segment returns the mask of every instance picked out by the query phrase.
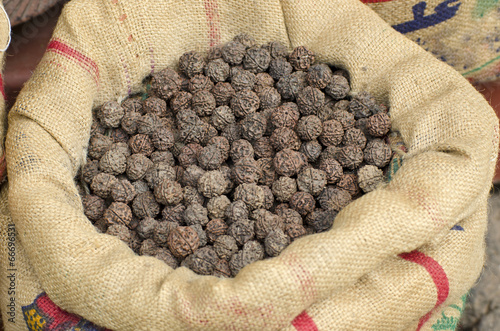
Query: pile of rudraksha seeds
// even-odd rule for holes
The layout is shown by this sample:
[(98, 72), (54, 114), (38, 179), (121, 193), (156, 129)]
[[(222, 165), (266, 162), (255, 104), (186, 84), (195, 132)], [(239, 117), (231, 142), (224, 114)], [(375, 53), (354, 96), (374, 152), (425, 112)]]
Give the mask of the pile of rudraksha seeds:
[(277, 41), (259, 47), (248, 35), (238, 35), (233, 41), (210, 50), (207, 59), (195, 51), (186, 53), (179, 58), (179, 72), (168, 68), (152, 75), (147, 82), (147, 94), (131, 97), (120, 103), (111, 100), (95, 110), (88, 150), (88, 161), (81, 171), (81, 179), (87, 189), (83, 199), (85, 214), (101, 232), (116, 236), (125, 242), (138, 254), (153, 256), (173, 267), (184, 266), (199, 274), (226, 277), (235, 276), (244, 266), (261, 259), (277, 256), (293, 241), (300, 237), (330, 229), (338, 212), (364, 192), (370, 192), (385, 180), (383, 169), (390, 161), (393, 152), (384, 140), (392, 125), (386, 107), (377, 103), (369, 93), (351, 93), (347, 72), (316, 62), (314, 53), (305, 47), (297, 47), (291, 53)]

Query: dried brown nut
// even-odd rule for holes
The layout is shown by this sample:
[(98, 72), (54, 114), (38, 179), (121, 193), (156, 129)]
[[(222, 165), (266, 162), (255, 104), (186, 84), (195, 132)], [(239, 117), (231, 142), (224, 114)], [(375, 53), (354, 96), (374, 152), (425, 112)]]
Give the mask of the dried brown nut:
[(364, 149), (366, 145), (366, 141), (367, 141), (366, 137), (362, 131), (356, 128), (350, 128), (345, 131), (344, 136), (342, 142), (342, 144), (347, 145), (356, 145), (362, 149)]
[(306, 230), (303, 225), (299, 224), (287, 224), (285, 227), (285, 232), (287, 235), (292, 241), (306, 235)]
[(153, 74), (151, 81), (151, 90), (157, 95), (162, 98), (166, 100), (170, 99), (172, 96), (179, 92), (182, 83), (179, 74), (170, 68), (166, 68), (157, 73)]
[(323, 148), (321, 144), (316, 140), (311, 140), (302, 143), (300, 148), (299, 151), (307, 157), (308, 162), (312, 163), (316, 162), (319, 157), (321, 153)]
[(329, 186), (321, 194), (318, 199), (320, 205), (324, 210), (328, 210), (332, 209), (336, 211), (339, 211), (349, 204), (352, 200), (351, 195), (346, 191), (342, 189)]
[(219, 257), (220, 258), (229, 261), (234, 254), (238, 252), (238, 247), (236, 241), (232, 236), (223, 234), (223, 235), (218, 236), (215, 240), (213, 246), (215, 251)]
[(127, 203), (131, 202), (134, 198), (136, 194), (136, 191), (133, 185), (126, 179), (119, 179), (113, 186), (111, 190), (111, 197), (114, 201), (119, 202)]
[(116, 143), (127, 143), (130, 137), (127, 133), (120, 128), (118, 128), (110, 130), (109, 135), (110, 138)]
[(283, 57), (278, 57), (271, 60), (269, 67), (269, 74), (274, 80), (279, 81), (279, 79), (283, 77), (291, 74), (293, 70), (292, 65)]
[(130, 138), (128, 143), (132, 153), (135, 154), (139, 154), (137, 153), (143, 154), (146, 156), (152, 155), (150, 154), (154, 151), (154, 147), (152, 142), (149, 136), (145, 134), (138, 134), (136, 135), (135, 135)]
[(137, 123), (139, 119), (141, 116), (139, 112), (133, 111), (128, 111), (130, 112), (126, 112), (121, 121), (121, 128), (128, 134), (132, 135), (136, 133), (137, 131)]
[(130, 180), (135, 181), (142, 179), (148, 171), (153, 165), (153, 162), (144, 155), (142, 154), (133, 154), (127, 158), (127, 164), (126, 175)]
[(182, 109), (178, 111), (176, 115), (176, 119), (178, 123), (178, 127), (180, 128), (193, 125), (197, 125), (198, 124), (200, 120), (199, 118), (194, 111), (189, 108), (185, 109)]
[(370, 192), (376, 189), (378, 185), (384, 181), (384, 176), (382, 170), (372, 165), (366, 165), (359, 169), (358, 173), (359, 187), (366, 193)]
[(193, 143), (184, 146), (181, 151), (180, 155), (178, 156), (178, 160), (180, 165), (185, 168), (189, 167), (191, 165), (196, 165), (199, 154), (203, 148), (201, 145)]
[(358, 196), (360, 192), (360, 188), (358, 184), (358, 176), (355, 174), (348, 173), (344, 173), (337, 184), (337, 187), (342, 189), (348, 192), (353, 197), (354, 197)]
[(159, 245), (164, 246), (166, 243), (169, 235), (171, 231), (179, 226), (179, 223), (175, 222), (165, 221), (160, 221), (162, 222), (157, 222), (157, 223), (154, 230), (153, 231), (152, 237), (156, 244)]
[(114, 175), (118, 175), (124, 173), (126, 169), (127, 163), (126, 164), (127, 159), (125, 155), (119, 151), (111, 149), (106, 152), (101, 158), (99, 162), (99, 167), (101, 171)]
[(214, 60), (220, 58), (222, 58), (222, 45), (217, 45), (209, 48), (207, 54), (207, 58), (209, 61)]
[(175, 256), (179, 258), (183, 258), (190, 254), (194, 253), (198, 249), (199, 245), (199, 239), (198, 235), (195, 230), (189, 227), (177, 227), (171, 231), (168, 237), (167, 242), (168, 247)]
[(313, 210), (315, 206), (315, 202), (314, 198), (311, 194), (304, 192), (298, 191), (291, 197), (289, 203), (291, 208), (297, 211), (300, 215), (304, 216), (313, 211)]
[(216, 102), (214, 96), (209, 91), (205, 90), (201, 90), (193, 94), (191, 104), (193, 109), (198, 116), (210, 116), (216, 107)]
[(306, 217), (306, 223), (313, 228), (315, 232), (323, 232), (329, 230), (332, 226), (337, 213), (335, 210), (332, 209), (328, 210), (316, 209)]
[(215, 109), (212, 114), (211, 119), (211, 123), (216, 129), (221, 130), (225, 128), (228, 124), (235, 123), (235, 118), (233, 113), (231, 109), (227, 106), (220, 106)]
[(102, 217), (103, 214), (106, 208), (105, 200), (95, 195), (89, 195), (91, 194), (84, 196), (82, 199), (82, 203), (84, 210), (85, 215), (91, 220), (95, 221)]
[(237, 185), (244, 183), (257, 183), (262, 175), (259, 167), (256, 161), (252, 158), (243, 158), (238, 160), (234, 165), (233, 170), (232, 168), (233, 179)]
[(324, 93), (318, 89), (310, 86), (307, 86), (298, 92), (297, 99), (297, 103), (299, 111), (303, 115), (314, 115), (318, 113), (322, 109), (324, 105), (325, 99)]
[(191, 78), (198, 74), (202, 73), (206, 63), (204, 57), (200, 54), (195, 51), (191, 51), (183, 54), (179, 59), (179, 68), (187, 77)]
[(152, 218), (148, 217), (141, 220), (135, 230), (142, 239), (147, 239), (152, 237), (155, 229), (159, 223), (158, 222), (158, 221)]
[(270, 138), (265, 136), (261, 138), (254, 141), (252, 145), (255, 156), (255, 157), (260, 158), (273, 158), (275, 155), (275, 151), (271, 144), (270, 139)]
[(224, 218), (225, 215), (225, 211), (230, 204), (231, 204), (230, 200), (224, 195), (220, 195), (222, 196), (215, 197), (209, 200), (207, 204), (208, 215), (213, 219), (214, 218)]
[(228, 184), (228, 180), (222, 172), (218, 170), (211, 171), (207, 171), (199, 178), (198, 183), (198, 189), (201, 194), (208, 198), (212, 198), (224, 194), (225, 191)]
[(339, 75), (333, 75), (330, 82), (329, 83), (325, 88), (325, 93), (331, 97), (336, 100), (338, 100), (342, 99), (346, 97), (350, 91), (350, 88), (348, 80), (344, 77)]
[(145, 181), (141, 180), (137, 180), (137, 181), (132, 182), (132, 184), (137, 194), (149, 191), (149, 187), (147, 183)]
[(194, 224), (189, 226), (190, 227), (195, 230), (195, 231), (198, 235), (199, 239), (199, 247), (202, 247), (207, 245), (208, 241), (208, 239), (202, 225), (200, 224)]
[(156, 244), (153, 239), (147, 239), (142, 242), (139, 250), (140, 254), (140, 255), (147, 256), (154, 256), (157, 252), (159, 247)]
[(219, 259), (214, 268), (213, 274), (212, 275), (219, 278), (230, 278), (231, 276), (231, 272), (230, 267), (228, 261), (221, 259)]
[(236, 117), (244, 117), (252, 113), (256, 112), (260, 105), (260, 101), (256, 93), (247, 89), (245, 89), (235, 93), (230, 102), (230, 106), (233, 112)]
[(363, 91), (354, 96), (349, 105), (349, 111), (354, 114), (355, 118), (357, 119), (369, 117), (373, 114), (372, 110), (376, 108), (376, 102), (373, 96), (367, 92)]
[(167, 206), (163, 209), (162, 213), (162, 217), (164, 221), (169, 222), (182, 223), (184, 219), (184, 216), (185, 206), (181, 204), (177, 204), (179, 205), (171, 206)]
[(160, 120), (158, 116), (152, 113), (146, 113), (146, 114), (140, 117), (137, 121), (137, 132), (140, 134), (150, 135), (151, 134), (158, 129), (160, 124)]
[(233, 202), (226, 208), (225, 215), (225, 217), (228, 224), (230, 224), (239, 220), (246, 219), (248, 219), (249, 215), (247, 204), (240, 200), (237, 200)]
[(242, 200), (248, 207), (250, 211), (255, 209), (262, 208), (264, 204), (265, 200), (265, 196), (263, 188), (254, 183), (243, 183), (236, 187), (234, 194), (234, 200)]
[(256, 164), (259, 169), (259, 172), (260, 176), (258, 180), (258, 183), (262, 185), (268, 186), (270, 187), (275, 180), (277, 176), (274, 167), (274, 163), (272, 158), (262, 158), (258, 160), (257, 159)]
[(230, 151), (230, 155), (233, 162), (237, 162), (239, 160), (243, 158), (253, 158), (254, 156), (254, 150), (251, 143), (246, 140), (242, 139), (241, 139), (232, 143)]
[(363, 159), (363, 152), (361, 148), (355, 145), (348, 145), (341, 148), (338, 154), (338, 160), (341, 165), (345, 168), (352, 170), (358, 167), (362, 163)]
[(161, 127), (154, 131), (151, 135), (151, 140), (155, 148), (160, 151), (165, 151), (172, 147), (174, 143), (174, 136), (173, 132), (169, 129), (165, 127)]
[(211, 275), (215, 268), (215, 266), (219, 259), (213, 248), (208, 246), (200, 248), (193, 253), (186, 261), (186, 266), (190, 269), (198, 274), (203, 275)]
[(224, 61), (233, 66), (240, 64), (241, 64), (246, 52), (246, 46), (239, 42), (235, 41), (232, 41), (223, 46), (222, 51), (222, 56), (224, 60)]
[(240, 33), (233, 38), (233, 40), (242, 44), (247, 48), (249, 48), (255, 45), (255, 39), (247, 34), (245, 33)]
[(244, 119), (241, 121), (242, 135), (243, 138), (252, 141), (259, 139), (263, 136), (266, 130), (267, 122), (266, 117), (261, 113), (251, 113), (246, 115)]
[(271, 232), (277, 229), (284, 229), (284, 221), (281, 216), (274, 214), (269, 211), (265, 209), (258, 209), (253, 211), (251, 217), (255, 221), (254, 225), (255, 237), (258, 239), (263, 240)]
[(263, 48), (267, 49), (269, 52), (272, 58), (287, 57), (288, 53), (287, 47), (280, 42), (278, 41), (271, 41), (264, 45)]
[(189, 165), (185, 170), (183, 174), (182, 180), (182, 184), (186, 186), (190, 186), (197, 187), (198, 185), (198, 181), (200, 178), (205, 172), (204, 170), (199, 167), (195, 165)]
[(241, 139), (242, 129), (241, 130), (241, 125), (238, 123), (229, 123), (223, 130), (221, 134), (221, 136), (225, 137), (231, 145), (234, 141)]
[(280, 175), (290, 177), (295, 175), (307, 164), (307, 160), (305, 156), (301, 153), (290, 149), (284, 149), (277, 153), (274, 159), (274, 165), (276, 172)]
[(98, 133), (91, 137), (91, 138), (89, 142), (88, 153), (89, 156), (94, 159), (100, 159), (105, 152), (110, 148), (113, 143), (113, 141), (111, 138)]
[(129, 243), (131, 239), (131, 233), (127, 226), (120, 224), (111, 224), (107, 229), (106, 234), (116, 237), (122, 241), (128, 244), (130, 244)]
[(187, 206), (184, 212), (184, 222), (188, 225), (200, 224), (204, 226), (208, 223), (209, 219), (208, 218), (207, 209), (202, 206), (203, 205), (196, 204), (192, 204), (188, 206)]
[(181, 202), (183, 198), (183, 191), (181, 185), (177, 182), (166, 178), (162, 178), (154, 188), (154, 194), (157, 202), (161, 204), (168, 205), (175, 205)]
[(149, 169), (144, 177), (150, 188), (152, 189), (160, 183), (163, 179), (167, 179), (175, 181), (176, 177), (175, 169), (166, 162), (158, 162), (153, 164), (153, 166)]
[(189, 109), (191, 107), (192, 95), (191, 93), (183, 91), (180, 91), (180, 92), (176, 94), (171, 98), (170, 102), (170, 106), (174, 113), (177, 113), (183, 110)]
[(90, 187), (93, 193), (98, 196), (105, 199), (109, 197), (111, 193), (112, 188), (118, 181), (116, 177), (110, 174), (104, 173), (100, 173), (93, 177)]
[(312, 66), (308, 70), (307, 77), (307, 81), (310, 86), (320, 89), (324, 89), (328, 85), (331, 83), (333, 76), (332, 72), (329, 66), (325, 64), (317, 64)]
[(126, 113), (131, 112), (135, 112), (141, 114), (142, 114), (143, 110), (143, 103), (141, 98), (139, 97), (131, 97), (133, 98), (128, 98), (123, 101), (121, 105), (123, 109), (124, 109)]
[(227, 231), (227, 234), (233, 237), (238, 245), (241, 246), (250, 240), (254, 238), (254, 223), (248, 220), (238, 220), (230, 225)]
[(117, 224), (121, 224), (129, 227), (129, 224), (132, 220), (132, 212), (130, 208), (127, 204), (119, 202), (113, 202), (105, 211), (103, 215), (103, 219), (107, 222), (108, 225)]
[(255, 77), (255, 83), (254, 88), (253, 88), (256, 93), (260, 93), (261, 90), (265, 87), (273, 87), (274, 85), (274, 81), (272, 77), (267, 73), (258, 73)]
[(318, 195), (322, 192), (325, 187), (327, 183), (326, 178), (326, 173), (322, 170), (317, 169), (309, 167), (300, 172), (297, 176), (297, 185), (299, 190), (310, 194), (314, 196)]
[(335, 120), (328, 120), (323, 123), (323, 131), (319, 137), (319, 141), (325, 146), (336, 146), (340, 144), (344, 136), (344, 132), (343, 127), (341, 123)]
[(165, 263), (170, 267), (174, 269), (178, 267), (179, 266), (179, 262), (178, 261), (175, 257), (168, 249), (161, 247), (159, 247), (156, 251), (156, 253), (152, 256), (164, 262)]
[(297, 125), (297, 132), (299, 136), (302, 140), (308, 140), (306, 141), (312, 140), (318, 138), (321, 134), (323, 129), (323, 125), (321, 121), (317, 116), (313, 115), (302, 117), (299, 121)]
[(275, 202), (274, 197), (274, 196), (270, 187), (269, 186), (261, 185), (261, 187), (264, 193), (264, 201), (263, 208), (269, 210), (273, 208)]
[(209, 145), (204, 147), (199, 154), (198, 158), (198, 162), (200, 166), (205, 170), (216, 170), (224, 163), (227, 158), (227, 153), (226, 153), (215, 145)]
[(100, 173), (99, 166), (99, 161), (97, 160), (88, 160), (88, 162), (83, 166), (82, 171), (82, 178), (87, 184), (91, 184), (93, 177), (99, 173)]
[(387, 134), (391, 127), (391, 120), (388, 114), (384, 112), (381, 112), (369, 117), (367, 123), (367, 129), (369, 134), (376, 137), (381, 137)]
[(106, 128), (116, 128), (120, 126), (121, 119), (122, 119), (125, 113), (124, 109), (121, 106), (118, 102), (114, 101), (110, 101), (105, 103), (98, 109), (96, 114), (102, 125)]
[(167, 115), (167, 106), (166, 101), (160, 98), (156, 97), (150, 97), (145, 100), (144, 101), (144, 110), (146, 114), (153, 114), (157, 116), (158, 117), (163, 117)]
[(265, 249), (267, 254), (272, 257), (278, 256), (290, 243), (290, 238), (280, 229), (275, 229), (268, 234), (264, 241), (265, 245)]
[(243, 269), (247, 265), (257, 261), (263, 259), (264, 255), (264, 248), (261, 244), (256, 241), (251, 241), (246, 244), (241, 251), (234, 255), (232, 257), (229, 263), (232, 274), (236, 276), (242, 268)]
[(141, 193), (137, 194), (132, 203), (132, 208), (133, 212), (138, 218), (155, 217), (159, 214), (160, 209), (160, 205), (156, 201), (154, 195), (149, 191)]
[(127, 143), (125, 142), (117, 142), (113, 144), (112, 144), (109, 150), (113, 150), (119, 152), (123, 154), (127, 157), (131, 155), (131, 152), (129, 147)]
[(289, 201), (292, 196), (297, 192), (297, 187), (296, 180), (292, 178), (283, 176), (276, 181), (272, 184), (272, 191), (277, 200), (281, 202), (285, 202)]
[(189, 80), (189, 84), (188, 88), (189, 90), (193, 95), (197, 92), (203, 90), (211, 91), (213, 89), (214, 85), (212, 81), (207, 77), (201, 74), (198, 74), (193, 77)]
[(257, 46), (253, 46), (248, 48), (245, 55), (243, 59), (243, 65), (245, 69), (251, 72), (256, 73), (264, 72), (268, 69), (271, 59), (269, 51), (263, 48)]
[(188, 206), (194, 203), (202, 205), (205, 203), (205, 197), (200, 193), (199, 193), (197, 188), (192, 186), (184, 186), (183, 189), (183, 203), (187, 206)]
[(255, 74), (249, 71), (240, 68), (235, 67), (231, 69), (231, 85), (236, 92), (240, 91), (244, 89), (248, 89), (252, 90), (254, 88), (256, 79)]
[(214, 89), (213, 87), (212, 93), (216, 101), (216, 105), (219, 106), (228, 105), (231, 99), (235, 93), (235, 91), (231, 84), (226, 82), (220, 82), (216, 84), (215, 83)]
[(217, 238), (225, 234), (228, 228), (228, 226), (223, 220), (219, 218), (215, 218), (210, 221), (206, 226), (206, 232), (208, 239), (212, 242), (216, 241)]
[(300, 139), (297, 134), (293, 129), (286, 127), (281, 127), (274, 130), (270, 138), (270, 141), (273, 147), (278, 151), (286, 149), (297, 150), (301, 147), (301, 143)]
[(226, 81), (229, 77), (230, 71), (230, 66), (225, 62), (221, 59), (219, 59), (221, 58), (210, 61), (205, 68), (205, 75), (211, 79), (214, 83)]
[(273, 87), (264, 87), (259, 91), (258, 95), (260, 102), (261, 109), (266, 109), (278, 107), (281, 103), (281, 96), (277, 90)]
[(315, 56), (313, 52), (304, 46), (300, 46), (295, 48), (292, 52), (289, 57), (289, 61), (295, 70), (307, 71), (312, 64), (313, 64), (315, 60)]
[[(354, 116), (353, 114), (343, 110), (334, 110), (332, 113), (331, 119), (337, 120), (337, 121), (341, 123), (345, 131), (346, 130), (353, 127), (354, 127), (356, 120), (355, 122)], [(340, 100), (339, 103), (341, 102)]]
[(297, 98), (299, 91), (306, 87), (305, 77), (303, 72), (295, 72), (290, 75), (286, 75), (280, 78), (276, 84), (276, 88), (282, 96), (282, 99), (289, 100), (293, 100)]
[(273, 125), (278, 128), (283, 127), (294, 129), (300, 117), (300, 112), (299, 114), (298, 108), (296, 104), (291, 102), (288, 102), (278, 107), (272, 112), (271, 116), (271, 120)]

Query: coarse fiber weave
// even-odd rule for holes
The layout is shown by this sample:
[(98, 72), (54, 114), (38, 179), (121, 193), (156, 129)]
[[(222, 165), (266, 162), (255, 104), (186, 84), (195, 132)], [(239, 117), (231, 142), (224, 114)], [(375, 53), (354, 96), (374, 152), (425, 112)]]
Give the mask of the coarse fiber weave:
[[(1, 307), (15, 300), (14, 324), (3, 311), (6, 330), (51, 330), (62, 325), (94, 331), (98, 326), (114, 330), (453, 330), (460, 314), (463, 296), (477, 279), (483, 265), (488, 194), (498, 152), (498, 120), (486, 101), (459, 73), (396, 31), (359, 0), (257, 0), (253, 1), (221, 0), (178, 1), (128, 0), (73, 0), (65, 7), (43, 60), (23, 89), (9, 115), (9, 129), (6, 142), (9, 188), (2, 191), (0, 208), (5, 214), (8, 207), (12, 217), (3, 216), (0, 243), (6, 243), (7, 233), (16, 227), (15, 259), (16, 296), (8, 295), (7, 268), (0, 269)], [(292, 243), (280, 256), (246, 266), (233, 280), (198, 275), (182, 267), (174, 270), (155, 258), (137, 256), (119, 239), (98, 232), (84, 215), (74, 178), (86, 157), (92, 116), (91, 109), (110, 99), (121, 101), (130, 93), (140, 92), (142, 78), (165, 67), (176, 66), (179, 56), (190, 49), (205, 53), (209, 47), (227, 41), (242, 31), (254, 36), (259, 44), (276, 39), (291, 48), (303, 44), (317, 53), (317, 60), (348, 69), (354, 93), (365, 89), (389, 106), (394, 131), (399, 133), (407, 149), (392, 166), (402, 165), (389, 183), (351, 203), (337, 217), (331, 231), (306, 237)], [(7, 260), (7, 245), (1, 244), (0, 258)]]

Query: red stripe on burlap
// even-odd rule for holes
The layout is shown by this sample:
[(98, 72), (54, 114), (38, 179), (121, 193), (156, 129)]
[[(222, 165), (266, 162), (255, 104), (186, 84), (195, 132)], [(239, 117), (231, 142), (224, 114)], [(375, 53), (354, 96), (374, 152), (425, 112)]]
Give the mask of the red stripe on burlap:
[(212, 47), (216, 45), (220, 44), (221, 40), (220, 27), (220, 21), (218, 9), (218, 4), (217, 0), (204, 0), (205, 11), (207, 18), (208, 32), (209, 46)]
[(99, 70), (97, 64), (91, 59), (58, 39), (54, 39), (50, 41), (47, 47), (47, 52), (54, 52), (60, 55), (64, 56), (69, 59), (75, 60), (80, 66), (91, 74), (96, 82), (98, 84), (99, 76)]
[(292, 325), (294, 326), (297, 331), (317, 331), (319, 330), (312, 318), (308, 315), (306, 311), (304, 311), (299, 315), (292, 321)]
[(0, 184), (4, 182), (4, 181), (7, 177), (7, 166), (6, 162), (5, 153), (0, 157)]
[(5, 91), (4, 88), (3, 75), (0, 75), (0, 91), (2, 95), (4, 100), (6, 99)]
[(422, 327), (430, 318), (432, 314), (447, 298), (449, 294), (449, 282), (446, 274), (443, 268), (437, 261), (421, 252), (417, 251), (415, 251), (408, 253), (403, 253), (398, 256), (408, 261), (416, 263), (424, 267), (430, 275), (436, 287), (437, 291), (437, 300), (435, 305), (433, 309), (420, 319), (418, 326), (416, 331), (419, 331)]

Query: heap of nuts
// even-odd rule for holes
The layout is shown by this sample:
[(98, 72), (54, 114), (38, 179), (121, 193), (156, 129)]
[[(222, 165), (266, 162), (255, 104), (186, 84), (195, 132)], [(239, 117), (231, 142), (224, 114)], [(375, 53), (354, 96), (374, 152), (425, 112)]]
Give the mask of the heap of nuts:
[(206, 58), (194, 51), (183, 54), (179, 60), (179, 72), (167, 68), (152, 75), (147, 83), (147, 94), (129, 97), (120, 104), (111, 100), (95, 110), (88, 150), (88, 159), (80, 174), (87, 191), (82, 200), (85, 214), (101, 232), (115, 236), (125, 242), (138, 254), (156, 257), (172, 267), (185, 266), (199, 274), (226, 277), (233, 277), (245, 266), (258, 260), (279, 255), (290, 243), (300, 237), (330, 229), (338, 212), (363, 193), (372, 191), (385, 179), (383, 169), (390, 161), (393, 152), (384, 139), (392, 126), (387, 109), (366, 92), (351, 93), (346, 72), (315, 61), (315, 54), (304, 46), (297, 47), (291, 53), (278, 41), (259, 46), (248, 36), (243, 34), (224, 45), (211, 49)]

